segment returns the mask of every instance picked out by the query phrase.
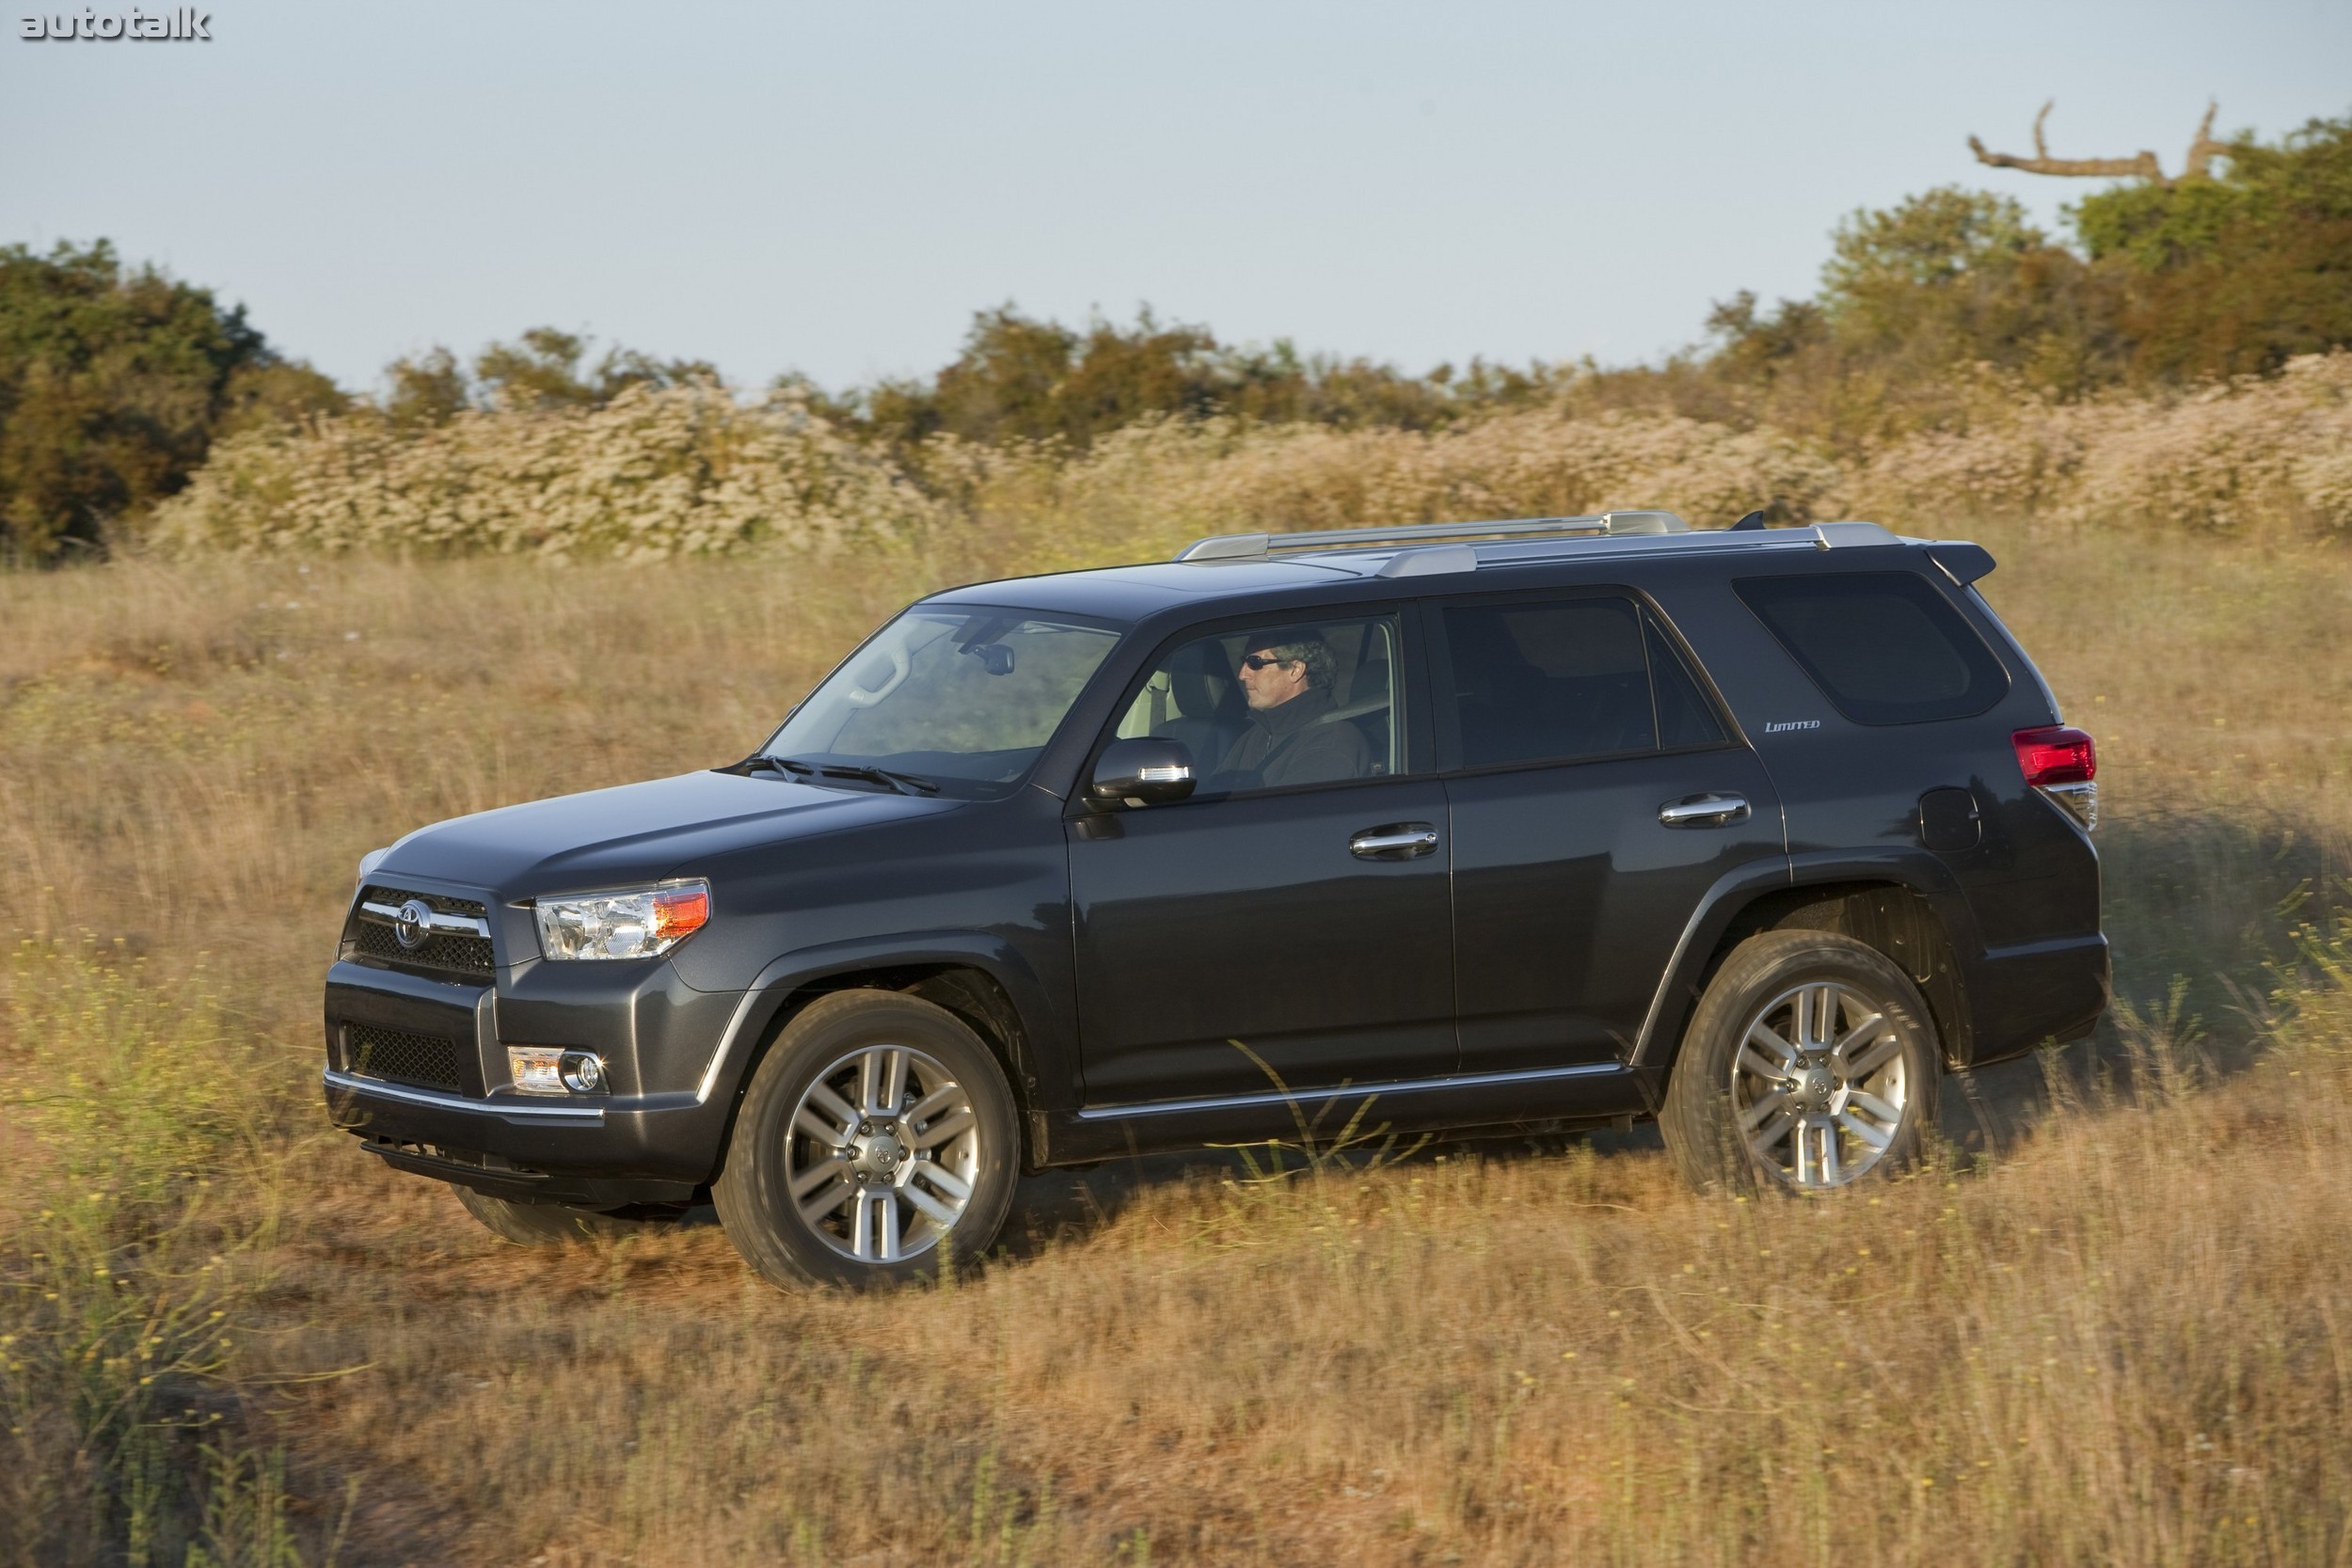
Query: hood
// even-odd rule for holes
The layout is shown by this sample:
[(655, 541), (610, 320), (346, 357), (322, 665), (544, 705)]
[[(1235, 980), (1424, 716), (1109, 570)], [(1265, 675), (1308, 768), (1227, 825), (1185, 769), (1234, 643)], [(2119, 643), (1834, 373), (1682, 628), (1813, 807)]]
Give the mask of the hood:
[(852, 830), (957, 809), (957, 801), (820, 787), (775, 778), (706, 771), (549, 799), (446, 820), (400, 839), (369, 879), (396, 881), (402, 874), (484, 888), (501, 900), (558, 892), (612, 887), (693, 873), (699, 861), (786, 840)]

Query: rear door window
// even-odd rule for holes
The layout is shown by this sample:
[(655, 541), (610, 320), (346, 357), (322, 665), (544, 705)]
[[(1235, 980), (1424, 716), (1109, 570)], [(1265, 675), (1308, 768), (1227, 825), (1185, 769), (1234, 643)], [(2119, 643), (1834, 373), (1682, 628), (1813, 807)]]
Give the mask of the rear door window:
[(1721, 744), (1724, 731), (1681, 657), (1647, 611), (1628, 597), (1587, 594), (1561, 599), (1454, 603), (1441, 610), (1450, 682), (1453, 766), (1474, 768), (1577, 759)]
[(1931, 583), (1910, 572), (1798, 575), (1742, 579), (1733, 585), (1742, 599), (1843, 716), (1860, 724), (1897, 725), (1973, 716), (1990, 709), (2008, 690), (2008, 674), (1987, 645)]

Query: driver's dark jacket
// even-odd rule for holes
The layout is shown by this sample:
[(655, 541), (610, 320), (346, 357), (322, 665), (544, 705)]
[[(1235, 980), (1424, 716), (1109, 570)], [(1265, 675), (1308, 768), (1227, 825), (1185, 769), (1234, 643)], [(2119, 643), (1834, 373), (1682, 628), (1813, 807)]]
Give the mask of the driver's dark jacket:
[(1251, 783), (1267, 787), (1359, 778), (1370, 774), (1370, 749), (1360, 730), (1343, 719), (1319, 722), (1333, 713), (1334, 704), (1328, 689), (1312, 689), (1271, 709), (1251, 711), (1249, 726), (1227, 752), (1216, 770), (1216, 781), (1228, 786), (1248, 787)]

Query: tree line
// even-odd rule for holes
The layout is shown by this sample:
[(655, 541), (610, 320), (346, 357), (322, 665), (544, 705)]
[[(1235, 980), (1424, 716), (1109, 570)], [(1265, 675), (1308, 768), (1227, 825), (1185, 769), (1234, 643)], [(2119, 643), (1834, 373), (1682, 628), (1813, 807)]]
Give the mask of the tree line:
[[(1416, 374), (1373, 360), (1222, 342), (1207, 326), (1137, 316), (1069, 325), (1004, 306), (977, 312), (956, 357), (933, 374), (831, 392), (789, 374), (776, 382), (860, 440), (900, 451), (943, 435), (982, 443), (1053, 442), (1074, 451), (1137, 419), (1225, 416), (1259, 421), (1430, 430), (1516, 406), (1662, 409), (1740, 426), (1767, 424), (1848, 453), (1908, 432), (1965, 422), (1986, 387), (2063, 400), (2271, 372), (2296, 355), (2352, 345), (2352, 119), (2315, 120), (2276, 141), (2212, 138), (2210, 112), (2176, 177), (2152, 152), (2122, 160), (2050, 157), (2039, 119), (2031, 157), (1975, 150), (1981, 163), (2041, 174), (2116, 179), (2064, 209), (2065, 233), (2044, 232), (2012, 198), (1947, 184), (1839, 224), (1816, 293), (1767, 305), (1747, 293), (1713, 307), (1701, 343), (1659, 364), (1608, 369), (1587, 362), (1442, 365)], [(464, 359), (443, 347), (393, 362), (377, 389), (358, 399), (276, 346), (214, 291), (123, 262), (105, 242), (0, 247), (0, 557), (39, 562), (98, 550), (195, 471), (215, 439), (256, 425), (371, 407), (398, 427), (437, 425), (470, 409), (595, 407), (631, 387), (716, 377), (708, 363), (658, 357), (543, 326)]]

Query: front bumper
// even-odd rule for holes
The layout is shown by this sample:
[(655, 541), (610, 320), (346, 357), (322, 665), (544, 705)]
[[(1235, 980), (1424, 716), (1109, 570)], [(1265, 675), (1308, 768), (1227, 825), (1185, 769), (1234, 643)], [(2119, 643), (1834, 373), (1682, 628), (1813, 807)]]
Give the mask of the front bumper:
[[(494, 986), (459, 983), (343, 960), (329, 969), (325, 996), (326, 1059), (323, 1086), (331, 1119), (396, 1166), (506, 1196), (607, 1206), (682, 1200), (709, 1180), (718, 1166), (734, 1096), (713, 1069), (739, 1020), (741, 995), (693, 991), (664, 963), (581, 972), (544, 963), (503, 969)], [(512, 1043), (596, 1051), (607, 1063), (612, 1093), (557, 1099), (516, 1094), (508, 1080), (505, 1048)], [(354, 1040), (366, 1031), (389, 1031), (445, 1047), (442, 1076), (428, 1085), (364, 1071)]]
[(727, 1107), (696, 1101), (691, 1095), (612, 1101), (596, 1105), (532, 1102), (512, 1096), (470, 1100), (328, 1069), (322, 1080), (333, 1123), (363, 1139), (363, 1146), (396, 1167), (506, 1197), (601, 1207), (691, 1200), (714, 1172)]

